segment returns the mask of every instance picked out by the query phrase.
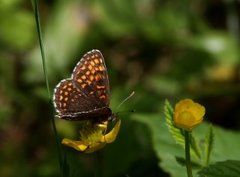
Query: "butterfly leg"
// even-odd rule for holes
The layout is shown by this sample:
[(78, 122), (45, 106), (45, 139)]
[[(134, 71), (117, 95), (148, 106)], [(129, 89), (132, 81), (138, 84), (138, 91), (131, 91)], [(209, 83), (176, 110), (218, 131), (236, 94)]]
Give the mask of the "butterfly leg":
[(120, 128), (121, 122), (121, 120), (119, 119), (113, 128), (110, 132), (102, 136), (101, 142), (112, 143), (114, 141), (115, 141), (116, 138), (118, 134)]
[(108, 121), (104, 121), (106, 122), (99, 123), (95, 125), (95, 126), (103, 131), (103, 132), (107, 130), (107, 127)]

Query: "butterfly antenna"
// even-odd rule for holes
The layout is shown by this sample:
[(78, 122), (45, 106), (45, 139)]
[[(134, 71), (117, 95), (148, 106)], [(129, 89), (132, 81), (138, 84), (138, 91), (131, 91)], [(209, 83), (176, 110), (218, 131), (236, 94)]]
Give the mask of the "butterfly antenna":
[(134, 91), (126, 98), (117, 106), (117, 111), (121, 106), (121, 105), (131, 98), (135, 93)]

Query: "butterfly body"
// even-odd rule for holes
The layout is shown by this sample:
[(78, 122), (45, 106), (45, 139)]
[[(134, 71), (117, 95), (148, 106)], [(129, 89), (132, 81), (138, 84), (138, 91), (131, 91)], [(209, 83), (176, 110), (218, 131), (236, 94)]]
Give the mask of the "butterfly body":
[(103, 56), (99, 50), (92, 50), (84, 55), (74, 68), (71, 78), (65, 79), (58, 84), (54, 90), (53, 101), (57, 113), (57, 117), (68, 120), (78, 121), (85, 120), (90, 120), (94, 122), (100, 122), (114, 119), (114, 115), (109, 107), (110, 99), (110, 90), (109, 83), (106, 66), (104, 60)]
[(57, 117), (68, 120), (72, 121), (87, 120), (92, 120), (94, 122), (102, 122), (108, 120), (112, 120), (113, 113), (112, 112), (110, 108), (104, 107), (106, 108), (101, 108), (97, 109), (97, 108), (93, 110), (86, 112), (80, 112), (74, 115), (71, 114), (57, 115)]

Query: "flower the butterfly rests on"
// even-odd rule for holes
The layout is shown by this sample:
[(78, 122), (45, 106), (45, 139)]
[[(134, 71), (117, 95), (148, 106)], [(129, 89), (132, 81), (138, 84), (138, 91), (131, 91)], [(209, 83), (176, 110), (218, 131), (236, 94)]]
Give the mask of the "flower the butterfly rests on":
[(64, 138), (62, 142), (65, 145), (72, 147), (77, 150), (87, 152), (93, 152), (103, 147), (106, 143), (110, 143), (115, 140), (117, 135), (120, 128), (121, 121), (119, 119), (111, 131), (107, 133), (107, 127), (109, 122), (115, 119), (115, 115), (114, 115), (109, 107), (110, 101), (110, 90), (108, 77), (107, 70), (104, 60), (103, 56), (99, 50), (92, 50), (84, 55), (76, 65), (70, 78), (62, 80), (54, 89), (53, 101), (55, 109), (57, 113), (57, 117), (68, 120), (73, 121), (82, 121), (82, 126), (79, 131), (80, 135), (80, 141), (73, 140)]

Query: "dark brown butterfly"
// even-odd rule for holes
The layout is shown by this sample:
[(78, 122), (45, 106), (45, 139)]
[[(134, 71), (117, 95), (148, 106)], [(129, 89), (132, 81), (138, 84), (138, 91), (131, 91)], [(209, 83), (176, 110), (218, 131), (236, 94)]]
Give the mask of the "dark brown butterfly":
[(65, 79), (58, 84), (54, 90), (53, 101), (55, 108), (59, 118), (70, 120), (90, 120), (94, 121), (99, 122), (107, 120), (111, 120), (115, 117), (109, 107), (110, 99), (110, 90), (108, 77), (107, 70), (104, 60), (103, 56), (99, 50), (93, 50), (86, 53), (77, 64), (74, 69), (71, 78)]

